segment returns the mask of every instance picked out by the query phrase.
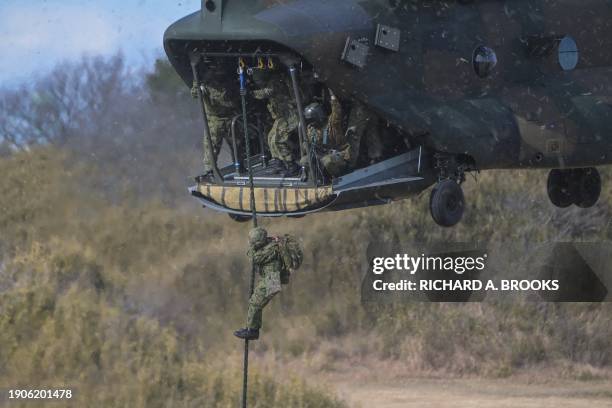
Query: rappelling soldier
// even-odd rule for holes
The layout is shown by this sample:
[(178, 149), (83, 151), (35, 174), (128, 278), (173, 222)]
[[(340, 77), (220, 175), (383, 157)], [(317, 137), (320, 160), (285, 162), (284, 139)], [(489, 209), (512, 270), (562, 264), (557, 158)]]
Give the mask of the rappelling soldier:
[(249, 242), (250, 248), (248, 252), (256, 269), (259, 273), (259, 279), (249, 300), (247, 319), (247, 327), (239, 330), (234, 333), (237, 337), (247, 340), (255, 340), (259, 338), (259, 331), (262, 326), (262, 313), (264, 308), (277, 293), (281, 292), (282, 284), (288, 284), (291, 271), (297, 269), (301, 264), (303, 256), (302, 250), (298, 242), (291, 235), (285, 235), (281, 237), (268, 237), (267, 231), (263, 228), (259, 227), (251, 230), (249, 234)]

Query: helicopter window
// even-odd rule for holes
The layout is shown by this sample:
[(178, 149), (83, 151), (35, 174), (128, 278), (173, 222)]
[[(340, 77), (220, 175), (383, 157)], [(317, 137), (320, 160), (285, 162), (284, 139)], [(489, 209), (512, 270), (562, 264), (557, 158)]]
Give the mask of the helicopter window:
[(498, 61), (495, 51), (492, 48), (482, 45), (475, 49), (473, 56), (473, 66), (476, 73), (480, 78), (484, 78), (488, 77), (497, 65)]
[(579, 56), (578, 47), (576, 42), (571, 36), (566, 36), (560, 40), (558, 52), (559, 52), (559, 62), (561, 66), (564, 71), (570, 71), (576, 68), (579, 60)]

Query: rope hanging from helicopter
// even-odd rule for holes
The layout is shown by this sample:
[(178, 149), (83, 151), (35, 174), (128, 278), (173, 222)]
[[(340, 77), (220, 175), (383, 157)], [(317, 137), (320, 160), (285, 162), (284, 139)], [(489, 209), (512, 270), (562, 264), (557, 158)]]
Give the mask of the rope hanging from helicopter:
[[(242, 59), (239, 59), (239, 65), (238, 70), (240, 85), (240, 91), (242, 110), (242, 116), (248, 173), (250, 192), (250, 204), (252, 215), (253, 227), (257, 228), (258, 224), (255, 200), (255, 192), (251, 159), (250, 144), (248, 132), (248, 125), (246, 99), (247, 93), (247, 78), (246, 65)], [(247, 407), (248, 372), (249, 354), (249, 340), (245, 338), (244, 350), (243, 373), (243, 382), (242, 405), (243, 408)], [(256, 266), (252, 259), (249, 297), (253, 295), (255, 282)]]
[[(255, 199), (255, 191), (251, 152), (249, 133), (247, 105), (247, 76), (252, 75), (254, 69), (274, 69), (273, 60), (270, 58), (267, 65), (263, 63), (263, 59), (259, 58), (257, 68), (252, 68), (248, 66), (243, 58), (238, 58), (238, 72), (240, 87), (240, 91), (245, 150), (247, 163), (250, 194), (250, 206), (254, 228), (258, 227), (257, 213)], [(318, 179), (324, 174), (321, 168), (316, 152), (311, 146), (306, 128), (300, 92), (297, 77), (297, 69), (293, 63), (289, 66), (289, 72), (292, 83), (299, 119), (299, 124), (298, 133), (300, 141), (300, 155), (305, 155), (308, 161), (308, 176), (306, 169), (302, 168), (302, 176), (310, 178), (310, 182), (316, 187), (318, 184)], [(249, 340), (245, 340), (244, 350), (243, 373), (243, 384), (242, 407), (246, 408), (247, 404), (249, 349)], [(256, 266), (252, 259), (252, 264), (249, 297), (253, 295), (255, 282)]]

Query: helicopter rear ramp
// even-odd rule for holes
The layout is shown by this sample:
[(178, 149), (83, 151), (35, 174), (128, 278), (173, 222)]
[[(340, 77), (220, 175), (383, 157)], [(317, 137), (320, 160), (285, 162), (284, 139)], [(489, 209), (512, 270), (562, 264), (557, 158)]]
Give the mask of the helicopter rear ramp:
[[(419, 147), (410, 151), (350, 173), (334, 180), (330, 185), (313, 186), (306, 183), (292, 182), (288, 183), (286, 178), (267, 178), (255, 179), (254, 186), (255, 203), (257, 214), (265, 217), (300, 216), (323, 211), (331, 211), (385, 204), (419, 193), (434, 183), (435, 179), (430, 163), (430, 159), (423, 148)], [(237, 177), (233, 180), (225, 180), (222, 185), (210, 180), (200, 180), (197, 185), (190, 188), (191, 194), (200, 200), (205, 207), (235, 215), (251, 216), (250, 199), (250, 187), (242, 178)]]

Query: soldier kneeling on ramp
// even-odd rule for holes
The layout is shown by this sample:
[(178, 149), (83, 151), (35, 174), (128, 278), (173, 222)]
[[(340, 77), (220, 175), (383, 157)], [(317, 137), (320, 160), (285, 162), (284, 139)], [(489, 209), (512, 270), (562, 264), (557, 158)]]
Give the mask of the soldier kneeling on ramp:
[(247, 327), (239, 330), (234, 333), (236, 337), (247, 340), (257, 340), (259, 336), (259, 331), (262, 325), (262, 313), (264, 308), (281, 289), (282, 285), (288, 284), (291, 272), (300, 267), (303, 259), (303, 251), (298, 241), (292, 235), (286, 235), (279, 237), (268, 237), (267, 231), (263, 228), (259, 227), (251, 230), (249, 234), (249, 240), (250, 248), (248, 253), (259, 273), (260, 277), (249, 300), (247, 320)]

